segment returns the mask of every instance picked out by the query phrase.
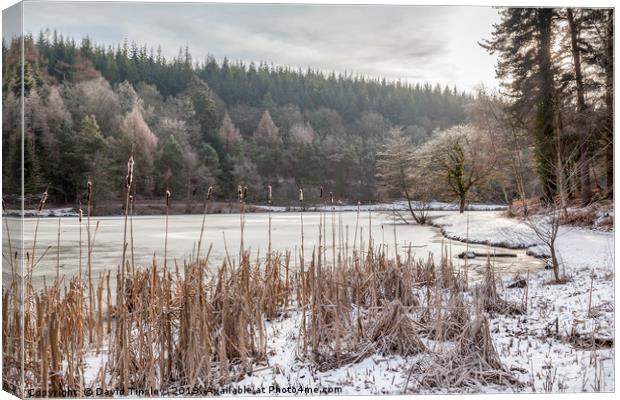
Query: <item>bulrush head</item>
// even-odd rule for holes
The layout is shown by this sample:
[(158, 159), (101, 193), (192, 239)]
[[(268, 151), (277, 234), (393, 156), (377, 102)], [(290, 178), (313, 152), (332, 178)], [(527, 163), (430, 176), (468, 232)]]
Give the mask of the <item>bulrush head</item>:
[(241, 185), (238, 185), (238, 196), (239, 202), (242, 202), (243, 200), (243, 189)]
[(333, 192), (330, 191), (329, 194), (330, 199), (330, 203), (332, 204), (334, 203), (334, 199)]
[(247, 186), (244, 186), (243, 189), (243, 201), (244, 199), (244, 202), (247, 197)]
[(268, 185), (268, 204), (272, 205), (272, 186), (270, 185)]
[(81, 207), (81, 203), (80, 205), (79, 212), (79, 223), (82, 223), (83, 217), (83, 211)]
[(129, 188), (131, 187), (133, 180), (134, 163), (133, 154), (129, 159), (127, 165), (127, 170), (126, 187)]
[(45, 205), (48, 198), (48, 190), (47, 187), (41, 198), (40, 202), (38, 206), (38, 212), (41, 212)]
[(166, 190), (166, 207), (170, 207), (170, 203), (171, 193), (169, 190)]
[(320, 199), (323, 199), (324, 190), (323, 186), (320, 186)]
[(213, 192), (213, 187), (211, 186), (209, 186), (207, 193), (207, 200), (211, 200)]
[(300, 203), (303, 202), (304, 199), (303, 194), (303, 189), (301, 188), (299, 188), (299, 201)]

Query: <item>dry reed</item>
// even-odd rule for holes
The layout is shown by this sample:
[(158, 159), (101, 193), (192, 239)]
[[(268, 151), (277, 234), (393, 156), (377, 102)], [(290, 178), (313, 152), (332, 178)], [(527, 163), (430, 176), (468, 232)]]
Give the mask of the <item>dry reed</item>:
[[(229, 256), (219, 268), (209, 268), (209, 252), (205, 258), (200, 256), (200, 243), (205, 226), (204, 215), (196, 257), (170, 269), (167, 264), (167, 226), (162, 269), (154, 258), (152, 265), (126, 269), (126, 237), (134, 165), (131, 157), (127, 169), (124, 247), (122, 261), (116, 272), (117, 289), (115, 303), (110, 288), (110, 272), (99, 276), (93, 287), (90, 265), (94, 239), (87, 220), (89, 274), (85, 284), (80, 277), (68, 281), (68, 290), (62, 291), (62, 278), (58, 276), (50, 286), (36, 292), (28, 281), (30, 296), (24, 301), (23, 326), (20, 322), (20, 298), (14, 294), (20, 282), (15, 274), (10, 286), (3, 290), (3, 335), (5, 379), (17, 381), (20, 368), (18, 337), (23, 336), (24, 374), (26, 386), (47, 389), (73, 388), (85, 393), (85, 356), (92, 351), (106, 359), (90, 385), (125, 390), (129, 387), (164, 389), (172, 385), (221, 386), (240, 379), (268, 357), (268, 334), (263, 323), (280, 318), (301, 317), (300, 355), (324, 370), (358, 361), (374, 353), (422, 356), (422, 361), (409, 371), (418, 381), (411, 389), (419, 390), (437, 387), (468, 388), (487, 383), (518, 384), (502, 365), (493, 344), (484, 312), (506, 307), (499, 296), (490, 263), (485, 282), (479, 289), (467, 294), (466, 277), (455, 269), (445, 253), (437, 263), (431, 255), (426, 259), (415, 259), (410, 253), (400, 258), (395, 237), (395, 255), (391, 259), (381, 246), (375, 249), (370, 232), (366, 257), (357, 256), (357, 225), (353, 245), (353, 257), (349, 257), (348, 235), (340, 217), (337, 226), (333, 193), (329, 193), (332, 210), (332, 266), (325, 262), (326, 220), (324, 212), (319, 232), (322, 241), (306, 269), (303, 238), (303, 190), (299, 189), (300, 215), (302, 239), (298, 269), (291, 269), (291, 252), (280, 254), (271, 250), (271, 218), (269, 225), (269, 250), (264, 261), (251, 262), (249, 252), (241, 251), (238, 264), (231, 262)], [(455, 343), (453, 350), (440, 355), (424, 345), (422, 338)], [(239, 185), (241, 244), (243, 250), (244, 206), (248, 189)], [(170, 208), (170, 194), (167, 190), (165, 207)], [(338, 257), (335, 252), (337, 234), (339, 238)], [(271, 209), (272, 199), (269, 186), (268, 202)], [(205, 213), (212, 194), (210, 187)], [(92, 198), (88, 195), (88, 216)], [(373, 225), (369, 212), (369, 233)]]
[(213, 195), (213, 187), (209, 186), (207, 193), (204, 209), (202, 222), (201, 227), (200, 234), (197, 246), (196, 259), (200, 257), (201, 246), (204, 233), (206, 219), (206, 215), (208, 214), (211, 202)]

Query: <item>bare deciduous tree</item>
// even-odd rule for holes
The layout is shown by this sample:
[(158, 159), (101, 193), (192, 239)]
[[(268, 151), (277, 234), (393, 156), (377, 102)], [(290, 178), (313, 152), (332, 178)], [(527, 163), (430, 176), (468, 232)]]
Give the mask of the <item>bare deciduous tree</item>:
[(558, 236), (559, 228), (561, 221), (561, 212), (562, 210), (560, 202), (554, 202), (549, 205), (548, 211), (547, 211), (544, 216), (528, 216), (525, 220), (526, 224), (530, 227), (537, 237), (542, 243), (549, 250), (551, 266), (553, 270), (554, 276), (556, 283), (561, 283), (563, 279), (560, 275), (558, 258), (556, 248), (556, 240)]
[(377, 170), (384, 192), (390, 196), (401, 198), (405, 197), (407, 201), (409, 212), (416, 223), (423, 224), (427, 222), (429, 207), (429, 203), (432, 198), (430, 194), (433, 187), (432, 183), (425, 180), (426, 175), (415, 155), (414, 148), (408, 139), (402, 135), (401, 130), (397, 128), (393, 128), (382, 150), (378, 155)]
[(448, 195), (455, 196), (458, 200), (460, 213), (464, 212), (466, 202), (472, 197), (474, 190), (482, 190), (486, 184), (492, 181), (495, 173), (496, 155), (491, 150), (492, 144), (488, 137), (471, 125), (459, 125), (444, 131), (435, 133), (434, 137), (420, 148), (419, 158), (426, 161), (423, 169), (427, 175), (431, 175), (435, 178), (434, 185)]

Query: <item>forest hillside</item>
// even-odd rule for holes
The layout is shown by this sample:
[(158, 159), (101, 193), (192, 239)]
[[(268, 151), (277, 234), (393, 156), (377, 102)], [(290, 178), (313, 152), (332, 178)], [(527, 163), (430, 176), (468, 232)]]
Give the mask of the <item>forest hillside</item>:
[[(180, 49), (177, 58), (167, 59), (157, 50), (126, 42), (115, 47), (98, 46), (86, 37), (79, 42), (56, 33), (42, 32), (36, 37), (25, 37), (25, 191), (27, 196), (42, 192), (49, 186), (50, 201), (59, 204), (77, 204), (84, 192), (85, 182), (90, 178), (95, 184), (96, 198), (101, 201), (121, 198), (123, 188), (122, 173), (132, 149), (136, 163), (136, 197), (145, 198), (161, 197), (168, 188), (180, 199), (202, 198), (209, 186), (214, 185), (216, 199), (225, 200), (235, 197), (238, 183), (247, 186), (249, 201), (264, 201), (266, 185), (273, 185), (274, 201), (282, 204), (295, 200), (298, 187), (324, 187), (343, 201), (380, 201), (376, 171), (377, 155), (393, 127), (398, 127), (412, 143), (423, 143), (437, 130), (463, 123), (466, 118), (465, 105), (472, 101), (472, 96), (452, 88), (428, 84), (412, 84), (311, 70), (296, 70), (291, 67), (239, 62), (194, 59), (188, 48)], [(3, 44), (4, 76), (4, 164), (18, 166), (20, 155), (19, 137), (20, 99), (19, 39)], [(12, 168), (3, 168), (4, 193), (18, 193), (19, 180)]]

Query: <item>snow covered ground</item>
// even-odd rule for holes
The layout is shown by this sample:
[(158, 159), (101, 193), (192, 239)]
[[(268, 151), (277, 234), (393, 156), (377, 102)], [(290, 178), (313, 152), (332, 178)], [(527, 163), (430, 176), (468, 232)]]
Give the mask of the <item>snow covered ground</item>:
[[(517, 277), (511, 276), (498, 276), (498, 291), (503, 299), (520, 304), (527, 297), (527, 312), (522, 315), (488, 315), (492, 339), (503, 364), (521, 383), (521, 387), (496, 385), (476, 387), (468, 390), (480, 393), (614, 391), (614, 259), (613, 232), (598, 232), (582, 229), (562, 227), (558, 240), (558, 247), (563, 273), (571, 279), (565, 284), (552, 284), (552, 271), (542, 269), (520, 276), (527, 280), (527, 288), (506, 288)], [(293, 311), (282, 317), (266, 323), (268, 338), (268, 359), (264, 364), (255, 366), (252, 374), (229, 386), (223, 394), (231, 395), (238, 391), (268, 395), (331, 394), (402, 394), (408, 371), (424, 354), (410, 357), (374, 355), (330, 371), (321, 371), (299, 355), (300, 313)], [(529, 248), (544, 254), (535, 236), (526, 225), (515, 219), (506, 218), (501, 212), (479, 214), (478, 213), (452, 214), (436, 218), (434, 222), (448, 237), (510, 247)], [(575, 338), (575, 334), (605, 341), (611, 340), (612, 345), (603, 345), (597, 348), (569, 338)], [(94, 377), (100, 363), (93, 357), (89, 359), (93, 364), (86, 375)], [(424, 339), (428, 349), (438, 344)], [(447, 390), (435, 389), (440, 393)]]
[[(548, 337), (547, 331), (550, 326), (558, 331), (558, 335), (567, 335), (573, 330), (581, 334), (614, 340), (614, 249), (613, 232), (602, 232), (581, 228), (561, 226), (557, 238), (557, 250), (562, 272), (572, 280), (564, 284), (558, 285), (548, 283), (553, 279), (551, 270), (534, 272), (529, 276), (527, 316), (504, 317), (492, 319), (492, 334), (501, 357), (506, 364), (525, 371), (520, 377), (522, 381), (530, 382), (530, 390), (542, 391), (544, 382), (553, 380), (557, 391), (613, 390), (614, 352), (613, 348), (597, 350), (577, 350), (572, 345)], [(517, 219), (510, 219), (499, 212), (490, 219), (490, 213), (479, 215), (475, 213), (453, 214), (435, 219), (433, 223), (440, 228), (445, 236), (457, 240), (469, 240), (473, 242), (513, 248), (528, 248), (528, 253), (540, 257), (548, 257), (548, 250), (540, 241), (528, 225)], [(524, 289), (505, 289), (506, 300), (521, 301)], [(502, 277), (505, 282), (510, 281), (510, 277)]]
[[(39, 213), (34, 209), (28, 209), (24, 210), (24, 217), (36, 217), (37, 215), (43, 217), (75, 217), (79, 215), (71, 206), (66, 208), (45, 208)], [(22, 214), (20, 210), (10, 209), (4, 211), (5, 215), (13, 217), (18, 217)]]
[[(361, 205), (337, 203), (334, 207), (335, 211), (357, 211), (359, 206), (360, 211), (409, 211), (409, 207), (407, 201), (398, 201), (400, 202), (373, 204), (359, 204)], [(431, 201), (426, 206), (429, 211), (458, 211), (458, 205), (454, 203)], [(492, 211), (505, 210), (508, 206), (493, 204), (467, 204), (466, 209), (472, 211)], [(274, 206), (270, 207), (257, 204), (256, 208), (262, 210), (270, 210), (273, 212), (299, 211), (300, 207), (290, 207)], [(310, 211), (319, 211), (324, 209), (323, 206), (306, 206), (303, 210)], [(412, 207), (417, 211), (423, 204), (412, 200)], [(331, 205), (326, 205), (325, 209), (330, 210), (332, 209)]]
[[(449, 239), (509, 248), (528, 248), (528, 254), (539, 257), (549, 257), (548, 249), (543, 245), (530, 226), (518, 218), (507, 218), (502, 211), (483, 213), (465, 213), (461, 214), (455, 213), (433, 219), (432, 224), (441, 229), (443, 235)], [(561, 226), (557, 238), (557, 249), (560, 262), (572, 268), (577, 267), (595, 267), (603, 265), (613, 265), (614, 254), (613, 239), (613, 231), (608, 232), (568, 226)]]
[[(551, 284), (552, 272), (546, 270), (532, 271), (527, 278), (528, 288), (502, 289), (516, 278), (509, 276), (498, 277), (499, 294), (506, 300), (521, 304), (527, 290), (527, 311), (525, 315), (494, 315), (489, 318), (492, 338), (502, 361), (524, 385), (519, 389), (499, 386), (481, 387), (480, 392), (509, 392), (517, 390), (527, 392), (559, 392), (614, 391), (614, 347), (594, 349), (569, 343), (567, 337), (574, 333), (586, 336), (592, 335), (602, 340), (614, 339), (614, 260), (613, 233), (562, 227), (558, 239), (558, 250), (563, 272), (572, 279), (563, 285)], [(374, 355), (359, 362), (321, 373), (297, 357), (297, 337), (300, 328), (298, 316), (293, 316), (270, 325), (273, 336), (269, 347), (273, 350), (268, 367), (241, 381), (238, 385), (256, 388), (274, 386), (293, 386), (319, 388), (340, 388), (343, 394), (401, 394), (408, 370), (417, 357), (384, 356)], [(501, 246), (523, 248), (532, 246), (539, 255), (546, 254), (529, 227), (515, 219), (509, 219), (499, 212), (495, 215), (470, 213), (448, 215), (434, 220), (447, 237)]]

